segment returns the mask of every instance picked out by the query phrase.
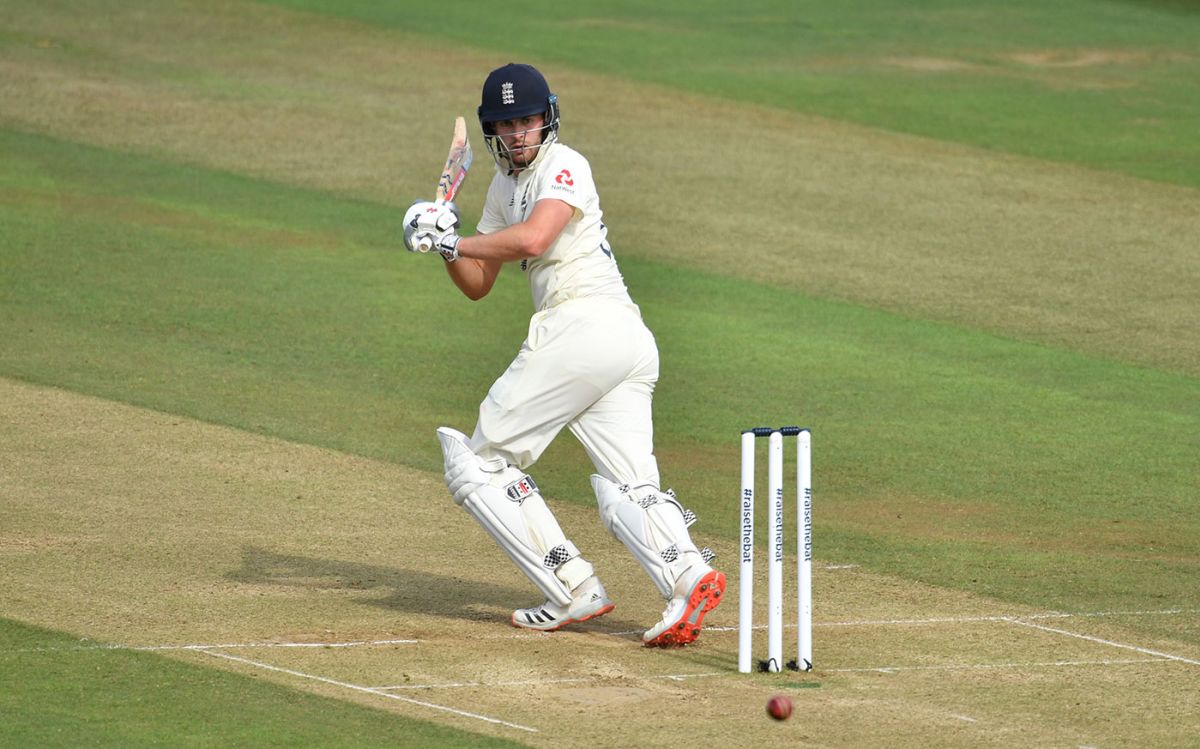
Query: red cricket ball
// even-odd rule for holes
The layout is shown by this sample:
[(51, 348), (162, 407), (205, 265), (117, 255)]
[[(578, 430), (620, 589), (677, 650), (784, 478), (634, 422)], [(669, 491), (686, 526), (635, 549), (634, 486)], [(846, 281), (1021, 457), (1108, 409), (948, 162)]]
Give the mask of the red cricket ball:
[(789, 697), (782, 695), (775, 695), (770, 698), (767, 703), (766, 709), (771, 718), (780, 721), (787, 720), (791, 715), (793, 711), (793, 702)]

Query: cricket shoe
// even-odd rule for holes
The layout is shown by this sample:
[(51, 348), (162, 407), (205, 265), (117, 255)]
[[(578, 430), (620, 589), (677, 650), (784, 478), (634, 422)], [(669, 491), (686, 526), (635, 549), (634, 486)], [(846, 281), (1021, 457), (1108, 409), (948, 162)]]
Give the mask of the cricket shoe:
[(670, 600), (659, 624), (644, 633), (643, 640), (646, 647), (676, 647), (686, 645), (696, 640), (701, 630), (701, 623), (705, 614), (715, 608), (721, 601), (726, 585), (725, 575), (703, 563), (689, 569), (676, 585), (676, 591), (682, 591)]
[(514, 627), (545, 631), (554, 631), (570, 624), (583, 622), (603, 615), (613, 610), (614, 605), (607, 595), (603, 586), (597, 577), (593, 575), (576, 589), (575, 596), (569, 605), (564, 607), (549, 601), (539, 606), (513, 611), (511, 622)]

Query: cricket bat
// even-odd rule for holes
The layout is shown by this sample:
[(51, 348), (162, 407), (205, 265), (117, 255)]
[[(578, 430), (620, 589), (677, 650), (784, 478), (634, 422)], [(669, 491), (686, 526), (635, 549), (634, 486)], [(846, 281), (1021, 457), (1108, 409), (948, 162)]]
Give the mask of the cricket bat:
[[(467, 135), (465, 119), (459, 115), (455, 120), (453, 137), (444, 167), (437, 185), (435, 200), (440, 204), (452, 201), (457, 194), (466, 177), (473, 160), (473, 154)], [(427, 240), (420, 243), (420, 252), (428, 252), (432, 247), (432, 242)]]

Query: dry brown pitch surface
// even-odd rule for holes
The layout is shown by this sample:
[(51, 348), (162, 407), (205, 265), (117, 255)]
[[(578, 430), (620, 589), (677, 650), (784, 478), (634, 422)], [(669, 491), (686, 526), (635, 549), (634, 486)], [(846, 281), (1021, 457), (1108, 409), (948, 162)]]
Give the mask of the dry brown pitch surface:
[[(507, 627), (508, 611), (536, 600), (531, 588), (447, 496), (439, 475), (0, 378), (0, 616), (74, 633), (89, 646), (136, 647), (397, 713), (552, 749), (700, 745), (731, 747), (1194, 747), (1200, 734), (1200, 611), (1169, 601), (1160, 610), (1059, 612), (1023, 608), (821, 559), (821, 495), (816, 508), (816, 661), (812, 675), (737, 675), (735, 605), (718, 608), (696, 648), (649, 652), (637, 640), (662, 609), (644, 576), (589, 508), (551, 499), (572, 536), (596, 562), (618, 606), (614, 614), (570, 632), (539, 636)], [(566, 69), (554, 71), (569, 141), (591, 156), (607, 203), (633, 253), (811, 293), (1184, 373), (1200, 373), (1200, 333), (1190, 281), (1198, 277), (1196, 191), (691, 96)], [(14, 43), (0, 62), (0, 124), (16, 130), (400, 206), (426, 189), (443, 156), (448, 119), (477, 98), (477, 81), (497, 60), (481, 53), (448, 53), (427, 39), (250, 3), (54, 4), (15, 0), (5, 18)], [(733, 533), (700, 520), (700, 535), (733, 573)], [(770, 722), (763, 706), (778, 691), (798, 702), (792, 721)], [(642, 147), (631, 156), (612, 135), (637, 117)], [(765, 236), (750, 250), (733, 241), (750, 223)], [(730, 143), (728, 163), (709, 160), (713, 142)], [(473, 206), (482, 198), (482, 179), (467, 186)], [(754, 196), (731, 212), (729, 195)], [(744, 138), (743, 120), (756, 122), (755, 138)], [(680, 122), (705, 137), (682, 139)], [(715, 168), (727, 187), (711, 190)]]
[[(661, 608), (646, 579), (588, 508), (558, 502), (564, 525), (597, 562), (618, 605), (611, 615), (573, 631), (543, 636), (507, 627), (507, 611), (533, 601), (531, 589), (446, 495), (439, 476), (42, 387), (0, 379), (0, 437), (5, 445), (4, 479), (0, 484), (0, 611), (21, 621), (67, 631), (95, 643), (140, 648), (409, 716), (502, 736), (540, 747), (677, 746), (681, 736), (705, 736), (705, 744), (732, 746), (1096, 746), (1183, 746), (1200, 734), (1200, 651), (1181, 642), (1135, 634), (1124, 625), (1147, 616), (1168, 623), (1157, 631), (1194, 629), (1200, 621), (1197, 610), (1065, 613), (1029, 610), (844, 566), (822, 565), (818, 545), (816, 574), (816, 672), (804, 675), (737, 675), (733, 601), (714, 612), (698, 646), (673, 652), (640, 648), (637, 637)], [(764, 702), (777, 691), (792, 695), (798, 706), (793, 720), (779, 725), (765, 717)], [(731, 572), (732, 542), (704, 536)]]

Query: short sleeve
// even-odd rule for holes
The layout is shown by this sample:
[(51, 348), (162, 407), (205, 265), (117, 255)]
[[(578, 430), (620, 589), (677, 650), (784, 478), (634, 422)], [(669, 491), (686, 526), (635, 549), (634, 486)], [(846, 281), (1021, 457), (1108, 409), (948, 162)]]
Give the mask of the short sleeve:
[(595, 197), (596, 191), (589, 163), (581, 154), (569, 149), (562, 149), (555, 152), (556, 157), (540, 177), (534, 202), (547, 198), (561, 200), (575, 208), (577, 218)]

